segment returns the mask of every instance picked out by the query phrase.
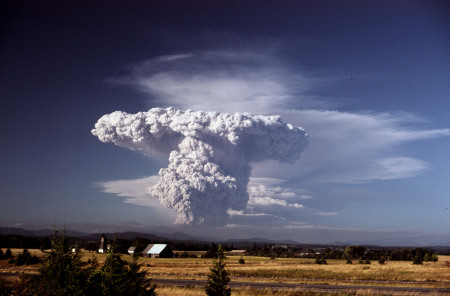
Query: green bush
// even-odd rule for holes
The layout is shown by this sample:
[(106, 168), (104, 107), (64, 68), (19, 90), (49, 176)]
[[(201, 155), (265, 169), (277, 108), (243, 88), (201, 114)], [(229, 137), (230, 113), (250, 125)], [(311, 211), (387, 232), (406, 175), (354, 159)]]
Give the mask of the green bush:
[(316, 264), (322, 265), (326, 265), (327, 263), (326, 259), (324, 259), (316, 258), (315, 263)]
[(26, 265), (30, 265), (40, 263), (41, 261), (38, 257), (34, 256), (33, 257), (29, 251), (30, 250), (25, 249), (22, 251), (23, 252), (18, 254), (15, 260), (15, 264), (18, 266)]
[(4, 255), (4, 259), (8, 259), (13, 257), (12, 253), (10, 249), (11, 248), (8, 248), (5, 253)]
[(437, 262), (439, 259), (437, 254), (432, 254), (430, 260), (430, 261), (435, 262)]
[(413, 260), (413, 264), (416, 265), (421, 265), (423, 264), (422, 259), (420, 256), (415, 256)]

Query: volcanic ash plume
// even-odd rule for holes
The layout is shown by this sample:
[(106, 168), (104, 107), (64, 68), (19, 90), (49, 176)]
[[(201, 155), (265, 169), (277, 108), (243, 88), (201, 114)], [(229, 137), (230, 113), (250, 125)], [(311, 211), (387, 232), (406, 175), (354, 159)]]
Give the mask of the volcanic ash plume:
[(205, 112), (183, 111), (172, 108), (154, 108), (146, 112), (131, 114), (119, 111), (105, 115), (97, 121), (92, 133), (104, 142), (112, 142), (116, 145), (134, 150), (139, 150), (148, 155), (156, 153), (166, 153), (170, 151), (169, 166), (160, 170), (160, 181), (149, 190), (150, 194), (157, 197), (164, 206), (175, 209), (178, 215), (176, 223), (219, 225), (226, 224), (228, 220), (227, 209), (240, 210), (245, 208), (249, 198), (247, 190), (251, 169), (250, 162), (274, 159), (283, 162), (292, 162), (299, 158), (306, 145), (307, 136), (303, 129), (283, 122), (279, 116), (256, 116), (248, 114), (222, 114), (215, 112)]

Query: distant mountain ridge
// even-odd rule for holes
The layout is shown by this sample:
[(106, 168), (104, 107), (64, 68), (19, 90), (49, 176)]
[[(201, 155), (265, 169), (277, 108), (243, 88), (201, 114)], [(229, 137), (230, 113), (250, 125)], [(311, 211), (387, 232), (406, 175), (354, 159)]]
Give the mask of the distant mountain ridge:
[[(280, 244), (297, 245), (301, 243), (292, 240), (276, 241), (268, 239), (262, 238), (238, 239), (231, 239), (220, 241), (212, 238), (200, 236), (194, 236), (180, 232), (166, 233), (148, 233), (144, 232), (128, 231), (129, 232), (104, 233), (107, 237), (112, 238), (115, 236), (125, 239), (132, 239), (139, 237), (155, 241), (167, 241), (171, 240), (176, 241), (188, 241), (192, 243), (209, 243), (213, 242), (229, 244), (234, 244), (237, 246), (249, 246), (254, 243), (261, 244)], [(21, 228), (7, 227), (0, 227), (0, 235), (11, 235), (32, 236), (43, 237), (48, 236), (50, 237), (54, 235), (54, 231), (49, 229), (37, 230), (26, 230)], [(87, 233), (75, 231), (71, 231), (65, 231), (65, 235), (75, 237), (91, 240), (98, 240), (101, 234), (99, 233)]]
[[(188, 235), (180, 232), (166, 233), (152, 233), (129, 231), (127, 232), (103, 233), (108, 237), (112, 238), (115, 236), (125, 239), (133, 239), (137, 237), (145, 238), (150, 240), (161, 241), (174, 240), (185, 241), (198, 242), (205, 243), (215, 241), (214, 239), (205, 237)], [(52, 236), (56, 233), (54, 231), (49, 229), (37, 230), (26, 230), (21, 228), (9, 227), (0, 227), (0, 235), (11, 235), (30, 236), (43, 237), (48, 236)], [(68, 236), (77, 237), (81, 237), (89, 239), (96, 240), (100, 237), (101, 233), (87, 233), (76, 231), (72, 231), (68, 230), (63, 233)]]
[(276, 241), (268, 239), (262, 238), (251, 238), (249, 239), (231, 239), (223, 241), (225, 243), (233, 243), (237, 242), (240, 243), (244, 242), (255, 243), (259, 243), (276, 244), (295, 245), (299, 245), (300, 243), (296, 241), (290, 240)]
[[(37, 230), (26, 230), (21, 228), (9, 227), (0, 227), (0, 235), (14, 235), (31, 236), (35, 236), (39, 237), (50, 236), (54, 235), (55, 231), (49, 229)], [(84, 233), (76, 231), (71, 231), (69, 230), (64, 232), (68, 236), (87, 236), (91, 234), (87, 233)]]

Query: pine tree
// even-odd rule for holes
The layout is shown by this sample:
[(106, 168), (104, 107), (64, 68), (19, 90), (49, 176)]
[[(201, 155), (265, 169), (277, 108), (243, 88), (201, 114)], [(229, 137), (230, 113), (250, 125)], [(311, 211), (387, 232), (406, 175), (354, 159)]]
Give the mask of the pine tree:
[(137, 254), (132, 257), (132, 261), (129, 263), (121, 258), (121, 255), (116, 252), (115, 240), (111, 247), (108, 251), (108, 255), (103, 266), (100, 270), (94, 272), (89, 282), (90, 289), (89, 294), (92, 295), (105, 295), (138, 296), (148, 296), (155, 295), (156, 286), (145, 279), (146, 272), (140, 272), (140, 266), (137, 262), (138, 258)]
[(207, 282), (205, 286), (205, 291), (208, 296), (231, 296), (231, 288), (228, 288), (227, 285), (230, 281), (230, 277), (228, 272), (225, 268), (225, 260), (226, 258), (224, 252), (220, 244), (217, 253), (217, 260), (213, 260), (213, 265), (210, 269), (210, 272), (207, 277)]
[(9, 247), (5, 252), (4, 257), (6, 259), (12, 258), (13, 256), (11, 251)]
[(40, 281), (47, 292), (52, 295), (84, 295), (88, 276), (84, 270), (85, 264), (82, 262), (80, 254), (71, 252), (69, 238), (64, 235), (64, 232), (63, 235), (55, 237), (52, 241), (52, 250), (48, 253), (45, 264), (40, 268)]

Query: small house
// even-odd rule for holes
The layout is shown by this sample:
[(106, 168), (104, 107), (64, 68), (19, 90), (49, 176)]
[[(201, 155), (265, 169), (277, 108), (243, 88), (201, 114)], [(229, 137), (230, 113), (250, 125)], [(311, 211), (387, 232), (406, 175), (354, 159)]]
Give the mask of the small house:
[(136, 247), (132, 246), (128, 249), (128, 253), (131, 255), (133, 255), (135, 253)]
[(142, 251), (143, 256), (147, 257), (156, 258), (171, 258), (175, 257), (173, 252), (167, 244), (150, 244)]

